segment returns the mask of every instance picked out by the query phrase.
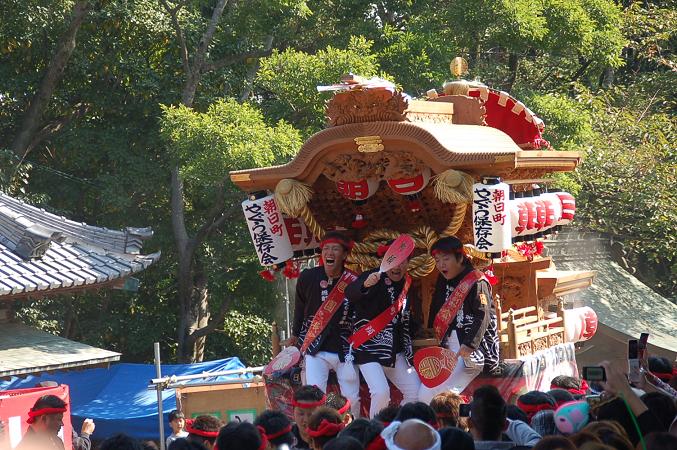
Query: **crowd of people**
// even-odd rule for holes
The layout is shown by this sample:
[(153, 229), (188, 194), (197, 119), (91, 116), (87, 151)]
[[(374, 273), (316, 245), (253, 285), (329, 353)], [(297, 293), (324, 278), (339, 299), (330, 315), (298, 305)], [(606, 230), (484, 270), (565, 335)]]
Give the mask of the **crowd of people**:
[[(293, 421), (280, 411), (264, 411), (253, 423), (241, 422), (222, 423), (217, 417), (202, 415), (187, 421), (179, 411), (170, 414), (172, 433), (165, 442), (170, 450), (356, 449), (377, 450), (504, 449), (677, 450), (677, 395), (671, 363), (655, 358), (653, 369), (646, 361), (639, 384), (634, 387), (617, 367), (604, 361), (605, 380), (593, 386), (576, 377), (556, 377), (549, 392), (531, 391), (522, 395), (511, 405), (491, 383), (477, 388), (467, 400), (459, 396), (482, 371), (489, 377), (503, 377), (509, 369), (499, 360), (499, 344), (490, 283), (484, 274), (472, 266), (460, 240), (450, 237), (441, 238), (430, 247), (439, 275), (433, 292), (429, 324), (445, 353), (457, 362), (446, 378), (435, 383), (421, 383), (425, 374), (414, 367), (413, 337), (420, 326), (413, 316), (409, 289), (413, 280), (406, 270), (413, 246), (400, 239), (377, 250), (390, 261), (387, 270), (374, 269), (359, 275), (343, 266), (353, 243), (340, 232), (327, 232), (320, 245), (322, 264), (302, 272), (297, 283), (292, 334), (283, 345), (299, 347), (302, 358), (304, 384), (293, 393)], [(29, 444), (40, 442), (43, 449), (62, 449), (55, 438), (65, 408), (36, 405), (30, 414), (34, 422), (24, 440)], [(123, 434), (103, 441), (100, 450), (155, 448), (152, 442), (141, 443)], [(361, 418), (360, 377), (369, 386), (369, 413)], [(336, 373), (340, 392), (327, 394), (328, 377), (331, 370)], [(400, 405), (391, 404), (389, 381), (404, 395)]]
[[(653, 372), (643, 372), (640, 387), (631, 386), (625, 374), (604, 361), (606, 381), (596, 384), (568, 376), (559, 376), (552, 380), (551, 391), (529, 391), (517, 398), (515, 404), (508, 404), (494, 385), (485, 385), (476, 389), (469, 400), (450, 390), (435, 395), (429, 404), (417, 401), (383, 407), (371, 418), (353, 416), (350, 400), (338, 393), (325, 394), (318, 386), (303, 385), (294, 392), (292, 419), (280, 411), (267, 410), (257, 416), (254, 422), (222, 422), (218, 417), (203, 415), (187, 421), (179, 410), (169, 414), (172, 433), (166, 440), (167, 450), (489, 450), (676, 450), (677, 444), (677, 375), (666, 382), (659, 378), (670, 372), (659, 372), (661, 364), (670, 366), (666, 360), (652, 357)], [(66, 407), (65, 403), (56, 396), (43, 396), (29, 412), (30, 427), (17, 450), (64, 450), (63, 441), (57, 437)], [(101, 450), (150, 450), (159, 448), (154, 441), (139, 441), (121, 433), (102, 442), (96, 447)], [(90, 450), (89, 435), (83, 432), (87, 447), (73, 441), (73, 450)]]

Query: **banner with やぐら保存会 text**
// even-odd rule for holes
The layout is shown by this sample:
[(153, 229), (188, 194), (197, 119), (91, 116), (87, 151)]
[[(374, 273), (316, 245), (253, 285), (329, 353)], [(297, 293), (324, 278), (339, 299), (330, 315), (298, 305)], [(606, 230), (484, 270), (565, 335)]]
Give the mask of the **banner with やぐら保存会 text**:
[(293, 257), (292, 247), (285, 226), (285, 222), (282, 213), (278, 208), (273, 195), (268, 195), (260, 198), (253, 197), (242, 202), (242, 207), (248, 228), (261, 265), (268, 266), (282, 263)]

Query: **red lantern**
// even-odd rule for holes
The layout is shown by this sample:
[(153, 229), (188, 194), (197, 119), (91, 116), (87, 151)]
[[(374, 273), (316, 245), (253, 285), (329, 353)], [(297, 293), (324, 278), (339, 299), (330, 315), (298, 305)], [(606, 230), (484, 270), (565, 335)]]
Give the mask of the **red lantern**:
[(429, 183), (431, 176), (431, 169), (426, 167), (422, 172), (414, 177), (409, 178), (393, 179), (386, 180), (389, 186), (395, 193), (402, 195), (413, 195), (424, 189)]
[(338, 192), (346, 198), (355, 201), (363, 201), (374, 195), (378, 189), (379, 181), (374, 179), (366, 179), (358, 181), (350, 181), (340, 180), (336, 183)]
[(575, 198), (571, 194), (564, 192), (557, 192), (556, 194), (559, 198), (561, 202), (562, 206), (562, 214), (561, 219), (558, 223), (558, 225), (561, 225), (569, 223), (573, 220), (575, 213), (576, 207), (575, 202)]
[(365, 180), (353, 181), (338, 180), (336, 184), (338, 192), (346, 198), (353, 201), (358, 208), (358, 210), (351, 224), (352, 228), (359, 229), (366, 227), (368, 223), (364, 217), (364, 214), (361, 207), (366, 203), (367, 199), (375, 194), (378, 189), (379, 181), (375, 179), (363, 179)]
[(534, 201), (536, 208), (536, 227), (539, 231), (546, 225), (547, 215), (545, 203), (540, 197), (536, 197), (536, 200)]
[(589, 308), (584, 312), (584, 321), (585, 325), (583, 330), (581, 334), (581, 340), (588, 340), (594, 336), (597, 330), (598, 326), (598, 319), (597, 315), (593, 309)]
[(533, 234), (536, 232), (537, 224), (537, 212), (536, 203), (532, 199), (528, 199), (524, 201), (524, 205), (526, 206), (528, 214), (527, 225), (526, 224), (527, 234)]
[(387, 180), (388, 185), (392, 191), (398, 194), (406, 196), (409, 202), (409, 208), (411, 212), (418, 212), (422, 209), (422, 205), (420, 201), (420, 193), (429, 183), (431, 176), (431, 169), (426, 167), (422, 172), (414, 177), (397, 179), (391, 179)]

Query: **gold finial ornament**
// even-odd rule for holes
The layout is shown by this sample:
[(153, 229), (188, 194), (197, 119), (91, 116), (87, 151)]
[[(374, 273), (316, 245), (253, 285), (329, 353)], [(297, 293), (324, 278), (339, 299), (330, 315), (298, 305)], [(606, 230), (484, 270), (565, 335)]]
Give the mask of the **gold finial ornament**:
[(463, 58), (459, 56), (452, 59), (450, 63), (450, 68), (451, 74), (457, 78), (460, 78), (468, 72), (468, 65), (467, 61)]

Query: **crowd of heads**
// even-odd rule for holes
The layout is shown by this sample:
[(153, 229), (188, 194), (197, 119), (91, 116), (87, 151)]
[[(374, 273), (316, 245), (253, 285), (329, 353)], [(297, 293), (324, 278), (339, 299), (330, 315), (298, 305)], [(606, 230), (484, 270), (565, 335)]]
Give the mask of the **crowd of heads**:
[[(293, 411), (291, 418), (280, 411), (267, 410), (256, 417), (254, 423), (234, 421), (226, 423), (211, 415), (200, 415), (187, 421), (180, 411), (170, 412), (169, 420), (173, 438), (168, 444), (168, 450), (274, 450), (278, 449), (349, 450), (447, 450), (523, 449), (546, 450), (677, 450), (677, 392), (669, 388), (677, 383), (677, 376), (673, 376), (659, 389), (648, 389), (644, 392), (630, 386), (625, 376), (611, 373), (616, 378), (599, 387), (601, 392), (592, 391), (585, 381), (574, 377), (560, 376), (553, 379), (549, 391), (531, 391), (523, 393), (510, 404), (494, 385), (484, 385), (474, 390), (470, 399), (452, 392), (443, 392), (434, 397), (430, 403), (414, 402), (399, 406), (391, 405), (383, 409), (372, 419), (352, 417), (349, 400), (337, 393), (327, 395), (315, 386), (302, 386), (295, 391), (291, 400)], [(40, 398), (29, 412), (28, 421), (35, 433), (56, 436), (63, 424), (63, 416), (67, 409), (64, 401), (51, 394)], [(125, 450), (158, 449), (157, 444), (151, 441), (142, 442), (120, 433), (98, 444), (99, 450)]]
[[(494, 385), (484, 385), (474, 390), (470, 399), (451, 392), (444, 392), (434, 397), (430, 404), (415, 402), (398, 406), (390, 405), (371, 419), (353, 417), (350, 412), (350, 402), (338, 393), (325, 394), (316, 386), (302, 386), (292, 395), (293, 421), (280, 411), (265, 411), (257, 417), (254, 423), (234, 422), (223, 424), (213, 416), (200, 416), (187, 423), (188, 437), (171, 442), (169, 450), (198, 449), (220, 449), (249, 450), (309, 448), (315, 450), (448, 450), (522, 449), (547, 450), (677, 450), (677, 398), (663, 392), (637, 392), (635, 400), (618, 395), (599, 398), (584, 381), (573, 377), (559, 376), (553, 379), (550, 391), (527, 391), (510, 403)], [(102, 449), (136, 449), (143, 445), (123, 436), (116, 436), (103, 443)]]

